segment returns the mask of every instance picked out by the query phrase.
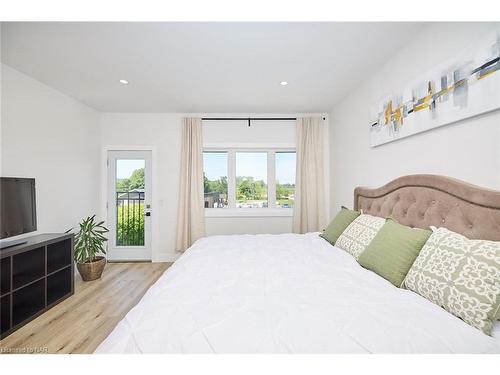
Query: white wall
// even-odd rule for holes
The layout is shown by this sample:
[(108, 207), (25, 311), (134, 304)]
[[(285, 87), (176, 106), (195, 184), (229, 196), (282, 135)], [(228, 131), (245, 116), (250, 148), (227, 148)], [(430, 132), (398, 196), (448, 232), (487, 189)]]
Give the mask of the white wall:
[[(110, 146), (125, 146), (122, 148), (127, 150), (127, 146), (153, 146), (153, 197), (152, 204), (153, 238), (152, 261), (174, 261), (178, 255), (174, 252), (177, 221), (177, 204), (179, 192), (181, 137), (181, 114), (125, 114), (103, 113), (100, 119), (101, 142), (103, 147)], [(104, 159), (101, 163), (101, 179), (105, 180), (106, 167)], [(102, 213), (105, 218), (105, 199), (102, 199)]]
[(262, 216), (264, 217), (206, 217), (206, 234), (209, 235), (242, 234), (257, 234), (261, 233), (270, 234), (291, 233), (292, 229), (292, 216), (270, 217)]
[(3, 64), (1, 68), (2, 79), (1, 114), (1, 176), (26, 177), (36, 178), (38, 232), (62, 232), (76, 225), (84, 217), (98, 212), (99, 176), (97, 172), (100, 154), (98, 124), (98, 112), (63, 94)]
[(373, 104), (386, 95), (404, 86), (414, 78), (441, 62), (451, 58), (493, 28), (498, 28), (500, 24), (452, 23), (431, 24), (412, 40), (405, 49), (398, 51), (381, 70), (334, 107), (330, 117), (330, 138), (331, 214), (336, 214), (340, 205), (353, 206), (353, 189), (357, 186), (380, 186), (399, 176), (418, 173), (428, 173), (445, 175), (461, 179), (481, 186), (500, 189), (500, 115), (499, 111), (449, 125), (393, 142), (374, 148), (369, 147), (369, 110)]
[[(264, 147), (295, 147), (296, 143), (296, 129), (294, 120), (286, 120), (280, 121), (272, 120), (264, 121), (266, 120), (253, 121), (249, 128), (247, 120), (236, 120), (232, 121), (226, 120), (223, 121), (209, 120), (203, 122), (203, 139), (204, 147), (216, 146), (231, 147), (229, 146), (254, 148)], [(295, 117), (295, 115), (286, 114), (275, 117)]]
[[(100, 118), (100, 125), (102, 149), (106, 147), (126, 146), (153, 146), (154, 150), (153, 171), (154, 180), (153, 185), (153, 261), (173, 261), (180, 255), (174, 251), (177, 220), (177, 199), (179, 192), (180, 160), (181, 144), (181, 130), (182, 118), (193, 114), (175, 114), (153, 113), (149, 114), (133, 113), (103, 113)], [(291, 231), (292, 221), (291, 216), (281, 217), (206, 217), (206, 229), (207, 235), (246, 233), (285, 233)], [(262, 145), (262, 126), (255, 126), (246, 134), (240, 133), (239, 138), (234, 138), (235, 134), (229, 129), (242, 124), (224, 124), (231, 127), (222, 129), (206, 122), (204, 130), (205, 146), (213, 146), (235, 144), (237, 139), (247, 145)], [(276, 126), (266, 139), (281, 139), (284, 145), (291, 146), (296, 138), (293, 132), (285, 132), (283, 126)], [(205, 114), (206, 117), (241, 116), (241, 114)], [(105, 164), (101, 161), (101, 178), (105, 179)], [(102, 197), (101, 212), (105, 216), (105, 199)], [(280, 117), (294, 117), (298, 114), (281, 114)], [(280, 138), (280, 132), (284, 135)], [(329, 141), (327, 136), (325, 142)]]

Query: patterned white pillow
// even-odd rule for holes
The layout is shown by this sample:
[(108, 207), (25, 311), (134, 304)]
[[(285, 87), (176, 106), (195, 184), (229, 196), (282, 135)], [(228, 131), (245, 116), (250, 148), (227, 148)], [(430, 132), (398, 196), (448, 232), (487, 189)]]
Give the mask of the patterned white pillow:
[(406, 288), (415, 292), (460, 318), (470, 325), (490, 335), (494, 323), (500, 308), (500, 242), (480, 240), (470, 240), (463, 236), (444, 228), (440, 228), (433, 232), (410, 269), (403, 284)]
[(384, 218), (372, 216), (367, 214), (361, 214), (344, 230), (335, 243), (335, 246), (343, 249), (352, 255), (357, 260), (362, 252), (363, 252), (384, 224), (385, 220)]

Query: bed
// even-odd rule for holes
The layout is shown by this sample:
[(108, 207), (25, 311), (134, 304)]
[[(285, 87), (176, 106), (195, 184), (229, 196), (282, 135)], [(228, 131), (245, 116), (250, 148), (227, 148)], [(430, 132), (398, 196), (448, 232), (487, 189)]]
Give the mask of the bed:
[[(500, 323), (496, 323), (492, 336), (488, 336), (413, 292), (398, 288), (376, 274), (361, 267), (348, 253), (331, 245), (314, 233), (303, 234), (214, 236), (200, 239), (158, 280), (97, 349), (96, 353), (500, 353)], [(500, 240), (500, 192), (484, 189), (442, 176), (415, 175), (402, 177), (378, 189), (355, 188), (354, 207), (372, 215), (393, 217), (404, 224), (418, 227), (443, 226), (472, 238)]]

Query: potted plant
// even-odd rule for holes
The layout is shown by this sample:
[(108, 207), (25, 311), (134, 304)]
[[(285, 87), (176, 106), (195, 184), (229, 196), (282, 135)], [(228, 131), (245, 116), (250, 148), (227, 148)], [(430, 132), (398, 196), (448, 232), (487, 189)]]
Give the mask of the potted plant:
[(83, 220), (79, 225), (79, 231), (75, 234), (74, 255), (74, 259), (77, 265), (77, 268), (81, 276), (84, 281), (91, 281), (100, 278), (104, 269), (106, 262), (106, 258), (102, 255), (98, 254), (106, 254), (104, 243), (108, 240), (104, 235), (106, 233), (110, 231), (107, 228), (103, 226), (104, 221), (98, 222), (95, 221), (95, 215), (94, 215)]

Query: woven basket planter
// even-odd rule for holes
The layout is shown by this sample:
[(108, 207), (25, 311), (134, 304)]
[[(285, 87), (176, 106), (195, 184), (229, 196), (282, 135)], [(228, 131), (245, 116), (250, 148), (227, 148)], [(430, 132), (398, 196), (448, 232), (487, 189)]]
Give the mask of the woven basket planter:
[(95, 280), (100, 278), (103, 272), (104, 268), (106, 264), (106, 258), (102, 256), (98, 256), (94, 262), (82, 263), (77, 263), (77, 268), (84, 282), (85, 281), (90, 281)]

